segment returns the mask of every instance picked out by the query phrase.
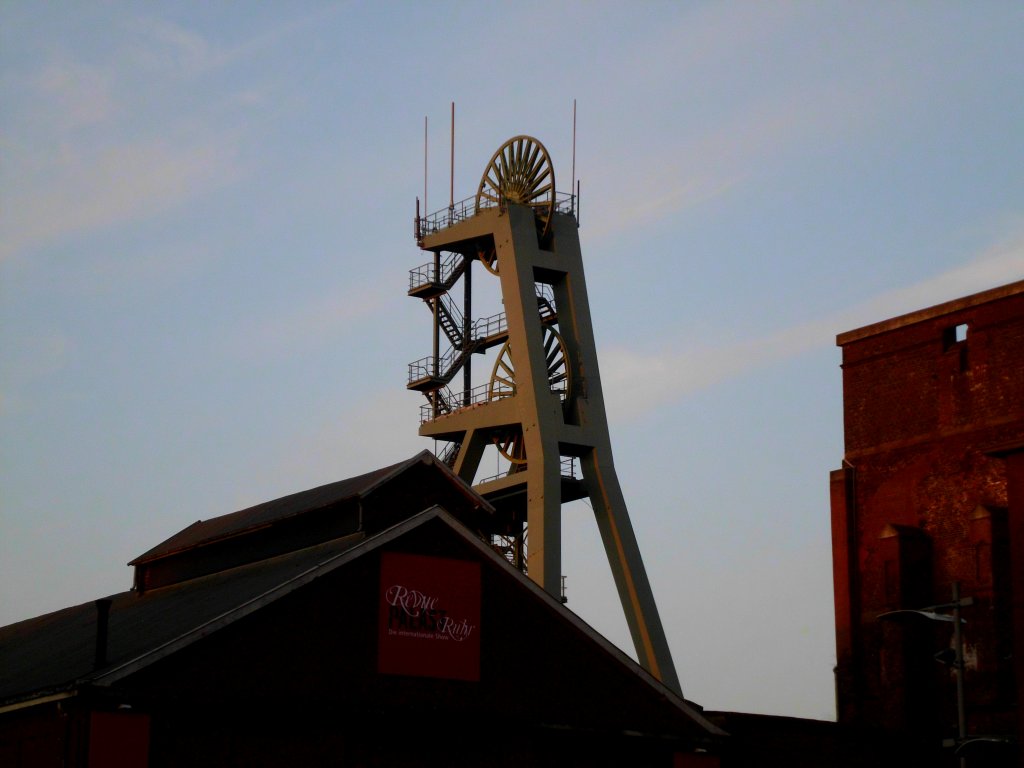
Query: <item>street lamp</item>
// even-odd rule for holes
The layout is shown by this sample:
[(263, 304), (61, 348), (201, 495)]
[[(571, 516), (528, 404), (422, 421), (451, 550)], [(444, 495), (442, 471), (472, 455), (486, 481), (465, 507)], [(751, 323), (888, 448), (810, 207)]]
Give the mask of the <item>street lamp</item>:
[[(962, 625), (965, 621), (960, 614), (961, 608), (975, 604), (972, 597), (960, 598), (960, 582), (953, 581), (951, 602), (918, 609), (901, 609), (880, 614), (877, 620), (895, 620), (908, 616), (915, 615), (934, 621), (954, 623), (954, 656), (952, 663), (956, 673), (956, 684), (958, 731), (957, 746), (963, 744), (966, 738), (966, 717), (964, 687), (964, 663)], [(962, 768), (966, 765), (966, 757), (960, 756), (960, 763)], [(952, 614), (939, 612), (939, 611), (952, 609)], [(941, 661), (946, 661), (938, 653), (935, 657)]]

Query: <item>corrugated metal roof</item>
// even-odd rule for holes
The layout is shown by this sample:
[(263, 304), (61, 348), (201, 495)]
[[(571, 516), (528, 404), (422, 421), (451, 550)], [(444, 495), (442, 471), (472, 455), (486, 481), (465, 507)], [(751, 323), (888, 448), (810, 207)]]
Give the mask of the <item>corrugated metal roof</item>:
[[(267, 526), (279, 521), (351, 499), (365, 497), (383, 483), (418, 463), (429, 464), (440, 469), (470, 494), (476, 495), (429, 451), (424, 450), (410, 459), (361, 475), (303, 491), (214, 518), (195, 522), (128, 563), (135, 566), (172, 554)], [(489, 506), (480, 499), (482, 505)]]

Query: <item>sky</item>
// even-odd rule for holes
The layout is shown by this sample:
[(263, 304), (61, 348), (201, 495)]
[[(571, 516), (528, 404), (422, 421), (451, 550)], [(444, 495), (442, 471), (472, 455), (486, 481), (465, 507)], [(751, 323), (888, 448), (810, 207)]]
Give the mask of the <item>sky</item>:
[[(406, 390), (406, 365), (430, 352), (430, 314), (406, 294), (409, 270), (429, 260), (412, 238), (417, 196), (432, 210), (473, 195), (492, 152), (514, 134), (537, 136), (552, 156), (559, 190), (570, 191), (573, 175), (573, 103), (576, 107), (575, 177), (580, 181), (580, 235), (616, 466), (685, 694), (704, 708), (833, 719), (835, 665), (828, 476), (844, 456), (839, 332), (1024, 278), (1024, 6), (1016, 2), (940, 2), (904, 2), (128, 3), (4, 2), (0, 13), (0, 626), (130, 588), (129, 560), (191, 523), (403, 460), (434, 444), (416, 435), (421, 395)], [(592, 512), (580, 502), (563, 512), (567, 606), (629, 653), (632, 648)], [(449, 175), (451, 102), (456, 104), (454, 176)]]

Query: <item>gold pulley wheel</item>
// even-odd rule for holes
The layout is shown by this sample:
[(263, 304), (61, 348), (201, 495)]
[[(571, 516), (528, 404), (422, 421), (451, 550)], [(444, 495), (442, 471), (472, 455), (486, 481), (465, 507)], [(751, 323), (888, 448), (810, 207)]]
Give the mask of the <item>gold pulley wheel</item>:
[[(571, 371), (564, 341), (555, 328), (551, 326), (543, 326), (543, 344), (547, 377), (551, 391), (558, 393), (563, 401), (567, 399), (571, 388)], [(512, 360), (510, 342), (506, 341), (500, 351), (493, 368), (487, 391), (488, 400), (496, 400), (515, 395), (517, 390), (514, 366)]]
[(529, 136), (521, 135), (508, 140), (492, 157), (482, 177), (476, 198), (476, 212), (491, 206), (503, 207), (509, 203), (526, 205), (532, 208), (540, 225), (540, 234), (542, 238), (547, 235), (555, 206), (555, 180), (553, 167), (546, 149), (539, 141)]
[(499, 275), (496, 247), (492, 246), (480, 250), (478, 256), (480, 263), (491, 273), (495, 275)]
[(518, 428), (511, 428), (506, 431), (494, 436), (493, 441), (499, 452), (511, 465), (509, 475), (526, 468), (526, 454), (524, 440), (522, 433)]
[[(548, 383), (552, 392), (558, 393), (563, 401), (567, 399), (571, 384), (570, 368), (564, 342), (556, 330), (550, 326), (543, 326), (543, 344)], [(512, 360), (510, 344), (507, 340), (502, 347), (495, 362), (487, 391), (488, 399), (492, 401), (514, 396), (517, 391), (515, 372)], [(509, 474), (524, 470), (527, 460), (523, 435), (519, 427), (513, 427), (496, 434), (492, 439), (500, 454), (510, 462)]]
[(515, 395), (517, 390), (515, 379), (515, 374), (512, 362), (509, 342), (506, 341), (500, 351), (493, 368), (487, 391), (488, 400), (494, 401)]

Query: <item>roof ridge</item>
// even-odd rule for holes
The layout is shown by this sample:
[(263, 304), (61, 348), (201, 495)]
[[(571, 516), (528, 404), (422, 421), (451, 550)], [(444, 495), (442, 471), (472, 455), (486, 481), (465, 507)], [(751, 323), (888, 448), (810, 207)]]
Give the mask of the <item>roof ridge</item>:
[[(292, 493), (230, 512), (194, 522), (178, 531), (126, 564), (135, 566), (264, 528), (284, 520), (296, 517), (353, 498), (362, 498), (422, 459), (422, 454), (430, 452), (425, 450), (409, 459), (357, 475)], [(197, 527), (215, 528), (219, 520), (221, 527), (231, 519), (239, 521), (240, 525), (222, 527), (198, 538), (189, 538), (184, 535), (190, 532), (197, 533)], [(351, 486), (351, 493), (337, 495), (325, 500), (316, 501), (327, 489)], [(300, 503), (304, 497), (310, 499), (307, 505), (288, 511), (287, 502)], [(246, 518), (254, 518), (260, 512), (273, 512), (267, 519), (246, 522)], [(358, 482), (364, 479), (368, 482), (365, 486)]]

